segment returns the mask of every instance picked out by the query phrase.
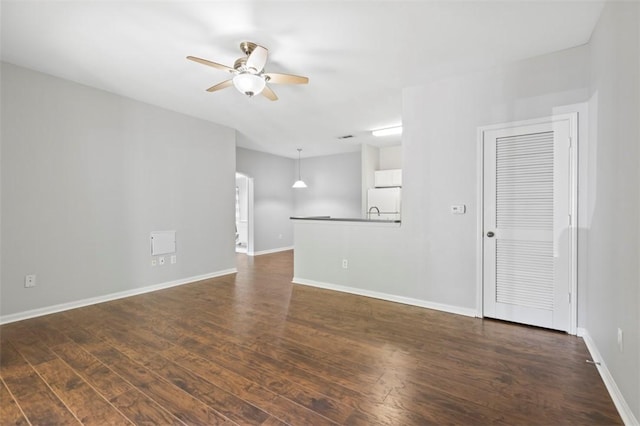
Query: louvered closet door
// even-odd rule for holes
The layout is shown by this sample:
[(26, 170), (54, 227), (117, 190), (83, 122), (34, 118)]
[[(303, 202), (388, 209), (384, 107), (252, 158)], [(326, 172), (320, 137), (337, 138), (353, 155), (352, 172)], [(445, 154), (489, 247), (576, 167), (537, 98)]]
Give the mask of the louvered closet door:
[(483, 308), (484, 316), (567, 331), (570, 325), (570, 247), (568, 233), (570, 207), (569, 174), (569, 126), (567, 121), (553, 121), (548, 123), (491, 130), (484, 132), (484, 229)]

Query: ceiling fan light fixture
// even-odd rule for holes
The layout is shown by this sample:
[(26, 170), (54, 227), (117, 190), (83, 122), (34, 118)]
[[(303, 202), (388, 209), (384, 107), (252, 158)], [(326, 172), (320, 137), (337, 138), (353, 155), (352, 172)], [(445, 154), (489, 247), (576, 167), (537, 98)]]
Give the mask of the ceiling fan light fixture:
[(237, 75), (233, 79), (233, 83), (237, 90), (242, 93), (250, 97), (260, 94), (263, 90), (266, 84), (265, 80), (262, 76), (254, 74), (248, 73), (242, 73)]

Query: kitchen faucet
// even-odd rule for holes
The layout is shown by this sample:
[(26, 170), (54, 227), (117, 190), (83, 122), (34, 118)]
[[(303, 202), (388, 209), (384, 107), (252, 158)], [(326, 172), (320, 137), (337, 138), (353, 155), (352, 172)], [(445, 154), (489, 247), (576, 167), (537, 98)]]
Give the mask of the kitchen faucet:
[(378, 207), (374, 206), (372, 206), (373, 207), (370, 207), (368, 212), (369, 218), (370, 216), (372, 211), (374, 208), (377, 212), (377, 215), (380, 216), (380, 211)]

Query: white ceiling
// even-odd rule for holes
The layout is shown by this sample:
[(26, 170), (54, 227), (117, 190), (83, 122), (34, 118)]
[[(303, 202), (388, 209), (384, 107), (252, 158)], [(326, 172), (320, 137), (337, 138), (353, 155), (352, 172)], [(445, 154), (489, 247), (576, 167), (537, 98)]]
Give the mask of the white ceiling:
[[(14, 1), (1, 2), (1, 60), (238, 129), (240, 146), (295, 158), (297, 146), (303, 148), (303, 157), (359, 150), (359, 143), (399, 144), (399, 137), (372, 138), (367, 131), (401, 123), (401, 89), (453, 73), (489, 67), (587, 43), (602, 9), (602, 2), (594, 1), (353, 1), (235, 1), (231, 2), (135, 1)], [(267, 47), (271, 53), (265, 70), (309, 76), (310, 82), (305, 86), (271, 85), (280, 99), (274, 103), (263, 97), (248, 98), (231, 88), (209, 94), (205, 89), (229, 77), (227, 73), (186, 60), (189, 54), (232, 66), (241, 53), (239, 43), (247, 39)], [(351, 134), (357, 137), (343, 142), (336, 137)]]

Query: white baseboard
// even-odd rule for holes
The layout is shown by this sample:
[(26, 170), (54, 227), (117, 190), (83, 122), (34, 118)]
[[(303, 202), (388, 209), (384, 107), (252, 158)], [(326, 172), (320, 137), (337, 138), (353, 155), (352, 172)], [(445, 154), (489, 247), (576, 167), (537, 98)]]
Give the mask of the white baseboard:
[(476, 310), (473, 308), (466, 308), (411, 298), (352, 287), (345, 286), (294, 277), (292, 281), (294, 284), (298, 284), (342, 292), (369, 297), (399, 303), (431, 309), (465, 316), (476, 317)]
[(607, 367), (595, 343), (585, 328), (577, 328), (578, 336), (582, 337), (590, 353), (592, 360), (598, 363), (596, 366), (599, 373), (625, 425), (631, 426), (640, 424), (634, 415), (617, 385), (613, 377)]
[(64, 311), (105, 302), (160, 290), (190, 283), (206, 279), (237, 273), (237, 268), (229, 269), (201, 275), (189, 277), (163, 283), (133, 289), (90, 298), (65, 303), (21, 312), (13, 314), (0, 316), (0, 324), (5, 324)]
[(293, 250), (294, 246), (286, 246), (288, 247), (284, 247), (260, 251), (247, 253), (248, 255), (252, 256), (256, 256), (275, 253), (284, 251)]

